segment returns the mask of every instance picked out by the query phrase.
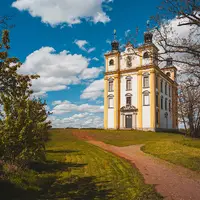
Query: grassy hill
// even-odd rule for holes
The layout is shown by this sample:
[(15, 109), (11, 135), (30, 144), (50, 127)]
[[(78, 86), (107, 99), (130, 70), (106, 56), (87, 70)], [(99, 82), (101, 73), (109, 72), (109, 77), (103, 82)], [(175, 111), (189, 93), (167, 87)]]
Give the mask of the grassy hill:
[(29, 170), (25, 169), (19, 172), (12, 174), (7, 172), (6, 177), (0, 181), (1, 194), (1, 198), (5, 200), (13, 199), (14, 200), (45, 200), (49, 199), (66, 200), (120, 200), (129, 199), (141, 200), (153, 199), (151, 200), (163, 199), (155, 191), (153, 186), (145, 184), (143, 179), (138, 170), (134, 168), (127, 162), (84, 141), (77, 139), (71, 134), (72, 130), (55, 129), (50, 132), (50, 140), (47, 145), (47, 161), (44, 163), (34, 163)]
[(139, 144), (145, 144), (142, 148), (143, 151), (150, 154), (178, 165), (180, 165), (193, 170), (200, 172), (200, 139), (187, 138), (183, 135), (170, 133), (148, 132), (132, 130), (128, 131), (124, 130), (114, 131), (116, 130), (80, 130), (82, 131), (86, 131), (88, 135), (92, 137), (97, 140), (103, 141), (106, 143), (118, 146), (125, 146)]

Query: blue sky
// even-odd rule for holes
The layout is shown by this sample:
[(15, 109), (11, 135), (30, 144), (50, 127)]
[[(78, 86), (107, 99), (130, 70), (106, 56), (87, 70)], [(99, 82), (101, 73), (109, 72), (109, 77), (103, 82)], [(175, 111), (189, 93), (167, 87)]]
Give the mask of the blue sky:
[(146, 21), (157, 12), (156, 7), (160, 5), (161, 1), (157, 0), (152, 1), (144, 0), (137, 1), (129, 0), (55, 0), (7, 0), (2, 2), (0, 7), (1, 15), (12, 15), (13, 17), (10, 23), (16, 25), (11, 31), (11, 48), (10, 55), (17, 57), (24, 63), (20, 71), (26, 74), (37, 73), (42, 77), (33, 83), (33, 87), (35, 95), (47, 100), (49, 110), (54, 111), (51, 119), (55, 127), (79, 126), (84, 127), (99, 126), (103, 126), (103, 85), (104, 59), (103, 54), (110, 49), (109, 41), (113, 40), (113, 29), (117, 30), (118, 39), (123, 39), (127, 30), (135, 31), (136, 27), (139, 27), (140, 32), (139, 42), (143, 41), (143, 33), (146, 29)]

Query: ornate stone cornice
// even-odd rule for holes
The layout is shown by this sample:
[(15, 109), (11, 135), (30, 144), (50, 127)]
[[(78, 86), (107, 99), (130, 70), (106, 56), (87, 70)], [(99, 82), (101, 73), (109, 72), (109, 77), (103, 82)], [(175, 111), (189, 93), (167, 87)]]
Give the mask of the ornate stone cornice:
[(108, 75), (113, 75), (118, 74), (122, 75), (126, 73), (137, 72), (138, 72), (138, 75), (140, 75), (140, 71), (147, 70), (147, 69), (151, 69), (150, 73), (158, 73), (172, 84), (176, 86), (178, 85), (177, 83), (170, 78), (157, 66), (151, 65), (147, 65), (149, 66), (136, 67), (138, 68), (130, 69), (120, 70), (108, 72), (105, 72), (105, 76)]
[(138, 110), (135, 106), (129, 105), (125, 105), (127, 106), (123, 106), (120, 110), (122, 112), (137, 112)]

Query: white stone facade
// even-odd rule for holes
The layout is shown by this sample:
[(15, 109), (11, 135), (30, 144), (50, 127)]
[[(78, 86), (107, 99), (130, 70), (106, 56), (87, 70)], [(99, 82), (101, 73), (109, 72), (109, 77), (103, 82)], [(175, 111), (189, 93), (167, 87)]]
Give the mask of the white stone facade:
[[(166, 130), (171, 129), (177, 129), (177, 106), (177, 99), (176, 95), (177, 91), (177, 85), (175, 81), (176, 73), (176, 68), (172, 66), (163, 70), (157, 66), (156, 59), (149, 56), (150, 52), (156, 52), (157, 50), (154, 45), (148, 45), (145, 47), (134, 49), (132, 45), (128, 44), (124, 52), (114, 51), (105, 54), (106, 67), (105, 80), (105, 88), (104, 99), (105, 103), (104, 118), (104, 125), (106, 129), (135, 129), (150, 130), (154, 131), (164, 129)], [(169, 70), (171, 74), (166, 75)], [(161, 84), (163, 88), (161, 91)]]

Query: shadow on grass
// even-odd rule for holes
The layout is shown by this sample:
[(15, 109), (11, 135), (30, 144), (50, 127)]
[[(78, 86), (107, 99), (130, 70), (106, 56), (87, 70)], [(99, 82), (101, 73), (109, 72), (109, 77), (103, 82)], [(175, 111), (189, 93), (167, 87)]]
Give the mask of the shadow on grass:
[(108, 200), (112, 198), (113, 197), (111, 189), (103, 188), (102, 186), (103, 184), (105, 188), (108, 184), (108, 182), (96, 182), (96, 178), (94, 177), (84, 177), (72, 176), (71, 178), (65, 179), (60, 180), (54, 183), (49, 190), (44, 192), (40, 195), (39, 199), (43, 200), (50, 199), (58, 199), (79, 200), (92, 200), (97, 199), (102, 200), (100, 199)]
[(59, 180), (55, 177), (47, 177), (39, 180), (40, 184), (40, 190), (36, 190), (30, 189), (25, 190), (17, 187), (13, 184), (8, 182), (0, 182), (0, 186), (1, 190), (0, 194), (2, 200), (54, 200), (58, 199), (77, 200), (102, 200), (100, 199), (108, 200), (113, 197), (112, 193), (113, 193), (111, 189), (105, 189), (101, 187), (104, 183), (106, 188), (107, 182), (96, 182), (96, 177), (80, 177), (74, 176), (63, 180)]
[(67, 153), (65, 154), (70, 153), (76, 153), (80, 151), (76, 150), (46, 150), (46, 153)]
[(29, 168), (39, 173), (43, 172), (46, 173), (54, 173), (60, 171), (67, 171), (71, 168), (78, 168), (83, 167), (88, 164), (81, 164), (65, 162), (50, 161), (46, 161), (48, 162), (42, 163), (35, 162), (30, 164)]
[(102, 199), (107, 200), (111, 199), (112, 195), (112, 190), (108, 189), (108, 182), (97, 182), (96, 177), (86, 177), (72, 176), (66, 178), (58, 175), (60, 174), (55, 172), (61, 172), (70, 170), (70, 168), (79, 168), (83, 167), (88, 164), (65, 163), (61, 162), (54, 162), (38, 163), (34, 162), (36, 163), (32, 163), (30, 172), (26, 170), (19, 175), (14, 175), (12, 179), (12, 183), (8, 181), (0, 179), (0, 195), (2, 200), (48, 200), (60, 199), (75, 200), (87, 200)]

